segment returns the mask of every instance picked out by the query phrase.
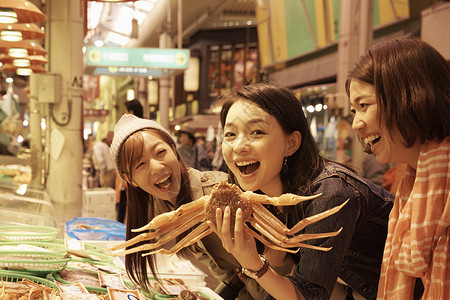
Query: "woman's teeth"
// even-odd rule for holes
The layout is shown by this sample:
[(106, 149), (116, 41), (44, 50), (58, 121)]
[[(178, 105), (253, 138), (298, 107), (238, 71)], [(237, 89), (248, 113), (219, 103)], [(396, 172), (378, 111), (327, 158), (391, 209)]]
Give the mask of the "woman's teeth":
[(380, 140), (381, 136), (379, 135), (371, 135), (369, 136), (364, 138), (364, 142), (369, 145), (373, 146), (374, 144)]
[(167, 175), (167, 176), (158, 182), (154, 184), (159, 188), (166, 188), (170, 185), (171, 181), (171, 175)]
[(258, 161), (254, 160), (250, 161), (244, 161), (236, 162), (236, 165), (241, 173), (244, 174), (250, 174), (256, 171), (260, 164)]

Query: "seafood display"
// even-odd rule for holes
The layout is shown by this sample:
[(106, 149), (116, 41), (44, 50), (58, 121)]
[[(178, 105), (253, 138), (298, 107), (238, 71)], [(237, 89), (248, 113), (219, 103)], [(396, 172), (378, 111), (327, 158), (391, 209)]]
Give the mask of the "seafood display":
[(61, 300), (59, 293), (56, 289), (42, 285), (27, 279), (24, 279), (20, 282), (14, 282), (0, 281), (0, 299), (9, 300), (19, 300), (24, 299), (36, 300), (40, 299), (57, 300)]

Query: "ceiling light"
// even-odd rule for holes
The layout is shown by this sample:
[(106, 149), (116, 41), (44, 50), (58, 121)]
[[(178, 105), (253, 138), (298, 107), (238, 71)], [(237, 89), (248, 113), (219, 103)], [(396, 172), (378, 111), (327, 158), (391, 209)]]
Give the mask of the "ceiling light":
[(26, 76), (30, 75), (32, 73), (45, 73), (46, 71), (42, 66), (38, 65), (31, 65), (30, 67), (26, 68), (19, 67), (15, 66), (14, 65), (9, 63), (5, 63), (2, 68), (4, 71), (15, 72), (19, 75)]
[(7, 22), (1, 22), (4, 23), (43, 23), (46, 19), (46, 15), (41, 12), (34, 4), (29, 1), (25, 0), (2, 0), (0, 3), (0, 16), (5, 17), (11, 21)]
[(29, 67), (31, 64), (29, 59), (14, 59), (13, 61), (13, 65), (17, 67)]
[(315, 106), (315, 111), (320, 112), (322, 110), (323, 106), (321, 103), (317, 103)]
[(108, 2), (112, 3), (117, 2), (134, 2), (139, 0), (87, 0), (89, 3), (89, 1), (100, 2)]
[(16, 73), (18, 75), (24, 76), (28, 76), (32, 74), (33, 72), (31, 68), (17, 68)]
[[(44, 56), (38, 55), (29, 55), (19, 59), (24, 59), (29, 60), (31, 65), (39, 65), (46, 64), (49, 62), (48, 61)], [(14, 64), (14, 61), (18, 58), (3, 54), (0, 54), (0, 62), (3, 63), (10, 63)]]
[(96, 40), (94, 43), (95, 46), (98, 47), (103, 47), (104, 45), (104, 41), (102, 40)]
[(23, 39), (22, 34), (20, 31), (10, 30), (2, 30), (0, 34), (0, 39), (6, 41), (19, 41)]
[[(0, 53), (9, 53), (9, 50), (18, 48), (22, 49), (26, 49), (29, 53), (24, 55), (44, 55), (47, 53), (45, 49), (39, 44), (35, 42), (33, 42), (29, 40), (23, 40), (19, 41), (0, 41)], [(14, 55), (8, 54), (12, 56)]]
[(9, 23), (7, 24), (13, 23), (17, 23), (18, 21), (17, 15), (14, 11), (14, 10), (6, 8), (2, 8), (1, 10), (0, 8), (0, 23)]
[(27, 56), (28, 54), (28, 53), (27, 49), (19, 48), (10, 48), (8, 52), (8, 55), (15, 58), (22, 58)]
[(0, 23), (0, 27), (1, 35), (8, 35), (9, 32), (19, 32), (21, 35), (23, 39), (41, 39), (45, 37), (45, 35), (43, 31), (37, 25), (28, 23), (5, 24), (4, 24)]

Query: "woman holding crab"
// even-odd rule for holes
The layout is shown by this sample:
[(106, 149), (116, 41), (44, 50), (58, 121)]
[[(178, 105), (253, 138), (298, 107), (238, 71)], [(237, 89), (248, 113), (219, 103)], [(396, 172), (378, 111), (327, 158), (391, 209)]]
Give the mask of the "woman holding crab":
[[(176, 143), (169, 133), (155, 121), (139, 118), (129, 114), (124, 114), (115, 126), (114, 137), (110, 150), (117, 170), (120, 177), (127, 182), (127, 214), (126, 218), (127, 238), (127, 243), (142, 236), (131, 229), (141, 228), (156, 216), (174, 211), (181, 206), (210, 193), (213, 186), (220, 182), (228, 180), (228, 175), (222, 172), (214, 171), (201, 172), (191, 168), (186, 168), (176, 150)], [(182, 256), (186, 257), (192, 254), (201, 262), (209, 267), (210, 271), (219, 281), (227, 282), (225, 287), (220, 291), (227, 293), (240, 294), (236, 299), (248, 300), (262, 299), (263, 295), (256, 282), (248, 282), (246, 287), (242, 288), (243, 284), (238, 280), (232, 285), (229, 278), (237, 278), (235, 270), (241, 267), (234, 257), (223, 248), (221, 242), (215, 234), (210, 234), (196, 243), (193, 247), (181, 250)], [(153, 275), (156, 279), (156, 263), (152, 255), (142, 257), (143, 251), (137, 252), (130, 251), (126, 256), (126, 269), (129, 276), (137, 283), (145, 289), (150, 290), (147, 269), (148, 265)], [(148, 245), (151, 240), (142, 240), (136, 245)], [(176, 240), (181, 240), (182, 236)]]
[(394, 206), (389, 221), (388, 236), (384, 252), (382, 270), (378, 293), (378, 299), (412, 299), (415, 283), (420, 279), (424, 286), (423, 299), (450, 299), (450, 203), (449, 199), (450, 181), (450, 68), (448, 62), (435, 49), (425, 42), (418, 39), (402, 39), (389, 41), (374, 46), (360, 57), (347, 79), (346, 88), (354, 118), (352, 126), (359, 136), (368, 153), (373, 153), (380, 163), (406, 163), (407, 167), (397, 189)]
[[(246, 234), (241, 209), (237, 210), (235, 224), (230, 224), (231, 214), (229, 207), (222, 211), (218, 209), (216, 215), (216, 225), (209, 223), (221, 239), (224, 246), (240, 263), (244, 274), (256, 280), (269, 295), (265, 298), (288, 299), (329, 299), (338, 277), (365, 298), (373, 299), (376, 295), (384, 244), (386, 239), (388, 216), (392, 206), (393, 195), (359, 176), (352, 171), (321, 156), (303, 112), (301, 103), (289, 89), (269, 84), (254, 84), (226, 94), (217, 99), (222, 104), (221, 121), (224, 131), (224, 140), (222, 146), (224, 159), (230, 171), (231, 179), (245, 191), (258, 191), (274, 198), (285, 193), (294, 193), (300, 195), (322, 195), (318, 198), (289, 207), (268, 207), (289, 229), (304, 218), (317, 214), (350, 200), (340, 211), (318, 222), (308, 225), (300, 234), (312, 234), (342, 230), (338, 236), (312, 240), (305, 243), (325, 248), (332, 247), (328, 252), (300, 247), (295, 255), (277, 252), (261, 246), (251, 237)], [(291, 260), (295, 265), (291, 276), (281, 276), (272, 270), (272, 262), (279, 263)]]

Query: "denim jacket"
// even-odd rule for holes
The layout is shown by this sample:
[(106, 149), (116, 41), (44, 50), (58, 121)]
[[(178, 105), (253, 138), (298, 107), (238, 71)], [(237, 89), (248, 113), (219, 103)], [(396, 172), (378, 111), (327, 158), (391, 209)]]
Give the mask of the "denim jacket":
[[(309, 225), (299, 234), (308, 234), (333, 232), (343, 228), (338, 236), (311, 240), (304, 243), (325, 247), (333, 247), (328, 251), (323, 251), (301, 248), (296, 259), (297, 264), (290, 279), (297, 289), (297, 294), (309, 299), (329, 299), (338, 277), (367, 299), (375, 299), (376, 297), (384, 246), (386, 240), (389, 214), (392, 207), (394, 196), (380, 186), (376, 185), (345, 168), (335, 163), (327, 163), (324, 169), (314, 181), (311, 187), (311, 194), (323, 194), (318, 198), (298, 204), (286, 215), (284, 221), (290, 228), (306, 217), (312, 216), (350, 200), (340, 211), (318, 222)], [(269, 294), (265, 299), (273, 299)]]

